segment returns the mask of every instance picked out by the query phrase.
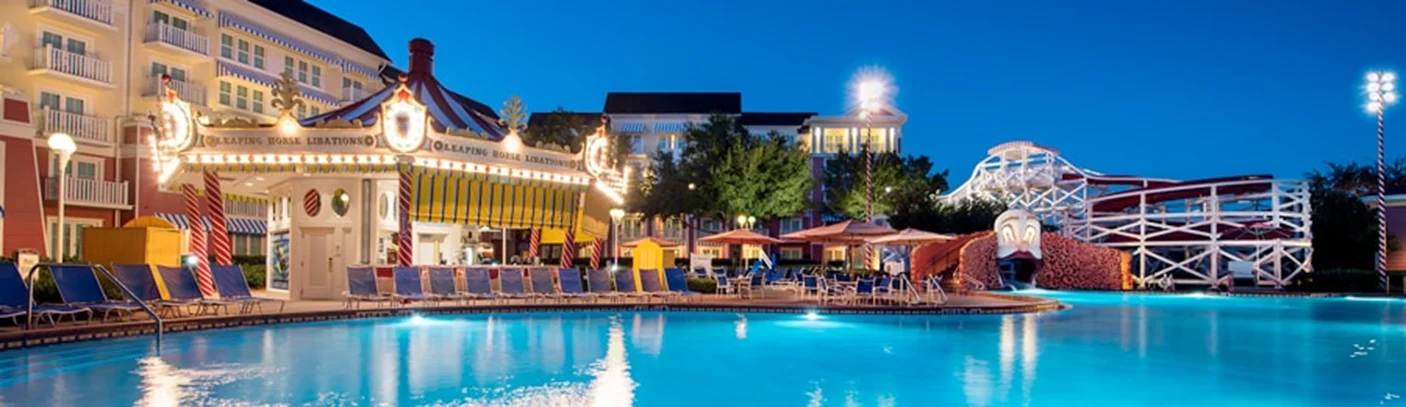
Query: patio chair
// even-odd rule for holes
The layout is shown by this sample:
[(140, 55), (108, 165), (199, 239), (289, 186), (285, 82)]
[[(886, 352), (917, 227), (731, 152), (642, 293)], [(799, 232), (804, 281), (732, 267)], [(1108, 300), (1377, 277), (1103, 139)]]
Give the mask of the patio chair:
[[(29, 315), (30, 305), (27, 300), (29, 299), (29, 288), (25, 282), (23, 276), (15, 263), (0, 263), (0, 318), (10, 318), (16, 325), (20, 325), (19, 317)], [(48, 320), (51, 326), (57, 326), (57, 322), (61, 322), (63, 316), (69, 316), (76, 325), (78, 314), (85, 314), (91, 319), (92, 312), (88, 307), (65, 305), (36, 305), (32, 306), (34, 316), (41, 320)]]
[(197, 280), (192, 270), (179, 266), (157, 266), (157, 271), (161, 276), (162, 282), (166, 288), (170, 301), (184, 302), (195, 308), (195, 314), (199, 315), (207, 313), (219, 314), (221, 308), (228, 314), (231, 302), (206, 298), (200, 290)]
[(851, 303), (857, 303), (867, 301), (871, 303), (875, 302), (876, 291), (875, 280), (870, 278), (861, 278), (856, 281), (855, 286), (853, 291), (849, 292), (845, 298)]
[(651, 297), (664, 298), (679, 295), (678, 293), (667, 290), (662, 283), (659, 270), (655, 269), (641, 269), (638, 274), (638, 283), (644, 294)]
[(807, 275), (802, 278), (801, 291), (801, 297), (811, 296), (820, 297), (822, 293), (822, 289), (821, 282), (823, 279), (816, 275)]
[(669, 268), (664, 270), (665, 278), (665, 282), (669, 290), (676, 293), (685, 299), (692, 298), (697, 298), (700, 293), (689, 290), (687, 277), (682, 269), (674, 268)]
[(637, 288), (637, 283), (633, 270), (622, 270), (614, 272), (615, 291), (622, 297), (637, 298), (650, 298), (651, 294), (640, 292)]
[(393, 272), (394, 292), (392, 297), (402, 303), (408, 303), (413, 301), (432, 302), (438, 300), (439, 297), (425, 293), (423, 285), (422, 272), (421, 268), (417, 266), (398, 266), (393, 268)]
[(390, 297), (379, 292), (377, 288), (375, 270), (369, 266), (353, 266), (347, 268), (348, 291), (344, 293), (347, 308), (358, 308), (362, 302), (380, 303), (393, 301)]
[(119, 319), (136, 311), (141, 310), (141, 306), (129, 301), (113, 301), (107, 298), (91, 266), (86, 264), (63, 264), (49, 266), (48, 269), (54, 280), (64, 304), (72, 306), (89, 308), (95, 313), (101, 313), (104, 322), (112, 315), (116, 313)]
[(720, 276), (724, 277), (728, 277), (728, 268), (718, 267), (710, 269), (710, 276), (716, 278)]
[(720, 274), (715, 276), (716, 284), (716, 292), (721, 295), (731, 295), (735, 294), (731, 281), (726, 275)]
[(283, 312), (286, 303), (283, 299), (259, 297), (253, 296), (243, 271), (238, 265), (220, 265), (211, 267), (212, 278), (222, 301), (229, 302), (240, 305), (241, 314), (253, 312), (256, 307), (262, 313), (262, 304), (277, 302), (279, 307), (279, 313)]
[(896, 291), (894, 285), (896, 281), (892, 276), (884, 275), (877, 278), (874, 283), (874, 296), (876, 300), (882, 299), (891, 301), (896, 299)]
[(565, 298), (588, 298), (598, 296), (594, 293), (588, 293), (584, 291), (580, 270), (576, 268), (563, 268), (558, 271), (558, 283), (560, 291), (559, 295)]
[(114, 263), (112, 271), (117, 280), (130, 289), (138, 298), (131, 299), (149, 304), (157, 309), (159, 315), (181, 317), (181, 308), (189, 306), (195, 306), (196, 302), (188, 300), (171, 300), (163, 299), (150, 265), (142, 264), (118, 264)]
[(465, 295), (466, 299), (478, 299), (489, 300), (496, 299), (497, 295), (493, 291), (491, 285), (491, 281), (488, 269), (479, 267), (473, 267), (464, 269), (466, 287), (466, 291)]
[(597, 298), (604, 298), (615, 299), (623, 297), (620, 293), (612, 290), (610, 271), (605, 269), (588, 270), (587, 277), (588, 288), (590, 294)]
[(469, 297), (463, 293), (458, 292), (455, 287), (455, 271), (453, 267), (436, 266), (428, 268), (430, 290), (429, 295), (441, 300), (451, 300), (458, 303), (463, 301)]
[(731, 288), (738, 297), (750, 298), (753, 291), (753, 284), (759, 280), (760, 276), (755, 276), (749, 273), (745, 273), (738, 276), (735, 280), (731, 282)]
[(544, 299), (557, 296), (557, 291), (553, 276), (554, 269), (546, 268), (533, 268), (528, 270), (531, 286), (531, 293), (533, 297)]
[(532, 296), (527, 291), (524, 283), (523, 272), (522, 268), (504, 268), (499, 270), (499, 284), (500, 288), (497, 295), (506, 299), (508, 298), (527, 299)]

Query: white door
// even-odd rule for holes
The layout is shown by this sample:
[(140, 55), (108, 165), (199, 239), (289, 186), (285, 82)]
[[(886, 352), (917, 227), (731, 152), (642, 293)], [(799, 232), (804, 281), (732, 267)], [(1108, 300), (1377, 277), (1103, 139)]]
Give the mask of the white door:
[(331, 273), (333, 269), (334, 256), (331, 247), (332, 228), (304, 228), (299, 238), (303, 243), (299, 245), (306, 248), (305, 255), (301, 257), (300, 268), (304, 275), (305, 285), (299, 290), (301, 299), (324, 299), (333, 297), (333, 291)]

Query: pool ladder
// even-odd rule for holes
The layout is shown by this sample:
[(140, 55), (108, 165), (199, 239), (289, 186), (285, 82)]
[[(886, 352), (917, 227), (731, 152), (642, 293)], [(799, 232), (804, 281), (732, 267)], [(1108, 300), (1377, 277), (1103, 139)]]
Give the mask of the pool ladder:
[[(35, 303), (34, 298), (35, 275), (40, 268), (46, 269), (51, 266), (66, 266), (87, 267), (98, 270), (120, 289), (127, 298), (133, 299), (140, 298), (128, 287), (119, 280), (106, 267), (96, 264), (72, 264), (50, 263), (40, 263), (30, 268), (24, 280), (28, 283), (28, 294), (26, 322), (26, 330), (33, 330), (34, 317), (33, 308)], [(134, 301), (155, 322), (156, 344), (156, 352), (159, 356), (161, 351), (164, 333), (164, 320), (149, 305), (141, 301)]]

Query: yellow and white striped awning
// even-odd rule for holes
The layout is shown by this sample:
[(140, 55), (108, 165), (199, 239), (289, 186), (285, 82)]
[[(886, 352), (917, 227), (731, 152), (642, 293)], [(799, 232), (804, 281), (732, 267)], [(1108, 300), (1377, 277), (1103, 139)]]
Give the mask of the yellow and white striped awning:
[(415, 175), (411, 216), (413, 221), (424, 222), (481, 225), (496, 228), (521, 229), (531, 228), (562, 229), (575, 224), (585, 186), (547, 181), (533, 181), (483, 174), (434, 171), (418, 171)]

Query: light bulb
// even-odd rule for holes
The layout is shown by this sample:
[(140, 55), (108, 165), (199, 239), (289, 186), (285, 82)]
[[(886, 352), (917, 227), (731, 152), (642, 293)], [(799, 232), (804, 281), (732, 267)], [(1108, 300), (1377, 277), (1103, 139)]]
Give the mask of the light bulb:
[(1381, 74), (1380, 79), (1381, 82), (1392, 82), (1396, 80), (1396, 77), (1394, 73), (1389, 72)]

